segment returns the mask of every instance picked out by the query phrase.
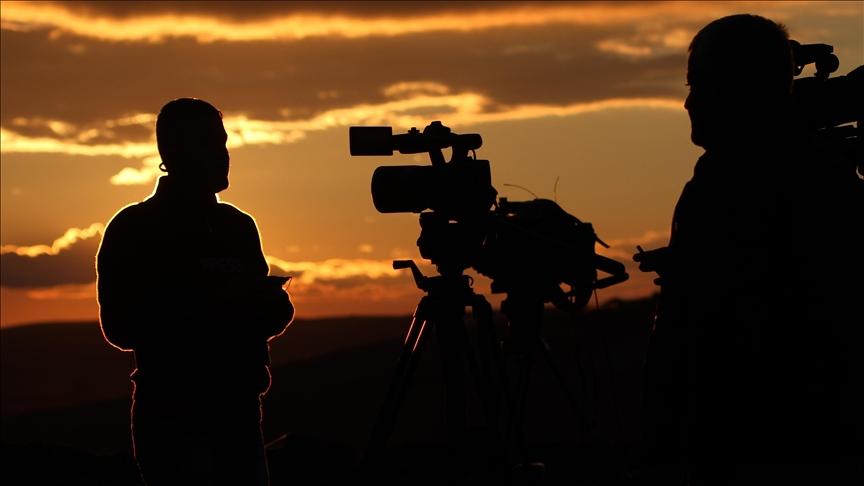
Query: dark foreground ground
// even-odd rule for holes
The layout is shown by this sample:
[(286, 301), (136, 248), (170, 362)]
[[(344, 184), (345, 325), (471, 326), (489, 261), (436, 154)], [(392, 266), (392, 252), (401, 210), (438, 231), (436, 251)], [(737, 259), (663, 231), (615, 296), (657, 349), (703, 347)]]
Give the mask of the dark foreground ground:
[[(2, 331), (2, 424), (1, 479), (3, 485), (67, 484), (98, 485), (139, 485), (129, 438), (129, 357), (106, 346), (95, 323), (30, 326)], [(357, 461), (364, 449), (395, 364), (407, 319), (385, 318), (350, 318), (296, 322), (273, 346), (273, 386), (265, 401), (264, 436), (271, 444), (268, 451), (273, 485), (322, 485), (352, 483), (358, 479)], [(544, 333), (566, 381), (563, 388), (544, 361), (537, 364), (530, 375), (525, 428), (530, 458), (546, 464), (543, 484), (626, 484), (637, 438), (642, 366), (654, 303), (649, 300), (616, 303), (598, 311), (572, 316), (550, 311), (545, 318)], [(471, 453), (454, 468), (446, 446), (443, 388), (435, 339), (430, 340), (385, 452), (367, 475), (376, 484), (442, 484), (457, 479), (470, 483), (511, 482), (516, 457), (511, 436), (503, 441), (492, 440), (475, 397), (468, 406), (470, 432), (465, 449)]]

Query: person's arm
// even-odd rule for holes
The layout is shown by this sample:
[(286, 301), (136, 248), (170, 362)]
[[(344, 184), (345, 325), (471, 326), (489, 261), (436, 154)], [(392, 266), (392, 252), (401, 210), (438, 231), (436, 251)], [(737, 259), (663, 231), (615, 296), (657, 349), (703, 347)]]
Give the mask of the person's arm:
[(269, 270), (263, 251), (257, 226), (252, 218), (248, 216), (248, 239), (250, 246), (248, 250), (253, 259), (257, 274), (261, 276), (251, 288), (250, 313), (253, 318), (256, 332), (260, 332), (265, 339), (270, 339), (283, 333), (293, 319), (295, 310), (288, 294), (283, 288), (279, 280), (267, 277)]
[(136, 236), (126, 214), (122, 212), (116, 215), (105, 229), (97, 256), (97, 282), (100, 324), (105, 339), (112, 345), (124, 351), (132, 350), (140, 343), (143, 326), (141, 307), (142, 295), (136, 291), (134, 264), (136, 257), (141, 258), (135, 252)]

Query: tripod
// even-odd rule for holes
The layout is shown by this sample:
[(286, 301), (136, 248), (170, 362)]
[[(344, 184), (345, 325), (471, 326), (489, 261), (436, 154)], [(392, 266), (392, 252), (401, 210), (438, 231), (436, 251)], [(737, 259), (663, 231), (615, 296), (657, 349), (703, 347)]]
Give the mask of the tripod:
[[(404, 261), (394, 261), (394, 268), (411, 268), (417, 287), (427, 293), (420, 300), (405, 337), (400, 355), (380, 412), (373, 428), (363, 463), (367, 464), (379, 456), (393, 430), (399, 411), (419, 362), (430, 331), (433, 327), (438, 337), (446, 396), (446, 413), (449, 444), (453, 450), (464, 444), (467, 433), (465, 381), (464, 371), (466, 362), (475, 384), (489, 428), (497, 434), (498, 408), (497, 392), (493, 384), (490, 357), (494, 362), (503, 380), (503, 363), (495, 334), (491, 306), (483, 296), (475, 293), (471, 287), (471, 277), (462, 274), (463, 270), (458, 268), (444, 269), (440, 267), (441, 276), (425, 277), (413, 261)], [(469, 305), (471, 310), (478, 327), (480, 360), (474, 352), (464, 324), (465, 308)]]
[[(588, 426), (583, 406), (567, 383), (565, 376), (551, 352), (548, 344), (542, 334), (542, 322), (545, 299), (525, 289), (521, 291), (510, 291), (507, 298), (502, 302), (502, 311), (507, 317), (512, 345), (506, 348), (506, 354), (515, 356), (518, 366), (512, 393), (515, 398), (515, 412), (512, 417), (514, 430), (517, 435), (517, 443), (524, 465), (526, 461), (524, 438), (525, 418), (530, 377), (539, 355), (546, 363), (578, 421), (580, 429), (580, 437), (585, 437)], [(582, 368), (577, 359), (577, 378), (584, 386), (585, 380)], [(532, 467), (542, 467), (541, 463), (534, 463)]]

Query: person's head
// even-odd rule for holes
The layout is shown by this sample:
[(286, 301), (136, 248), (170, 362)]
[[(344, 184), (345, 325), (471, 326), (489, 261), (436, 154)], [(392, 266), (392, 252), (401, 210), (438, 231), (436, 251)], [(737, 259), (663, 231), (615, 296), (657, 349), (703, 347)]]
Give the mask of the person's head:
[(203, 192), (216, 193), (228, 188), (229, 154), (226, 147), (227, 135), (223, 126), (221, 112), (205, 101), (193, 98), (181, 98), (170, 101), (162, 107), (156, 121), (157, 144), (162, 163), (171, 178), (178, 180), (191, 189)]
[(793, 63), (788, 33), (783, 25), (760, 16), (742, 14), (721, 18), (710, 23), (697, 33), (690, 46), (687, 79), (691, 91), (684, 105), (690, 115), (692, 131), (691, 136), (693, 143), (707, 149), (731, 144), (757, 136), (759, 131), (771, 129), (770, 124), (782, 118), (789, 102), (793, 76)]

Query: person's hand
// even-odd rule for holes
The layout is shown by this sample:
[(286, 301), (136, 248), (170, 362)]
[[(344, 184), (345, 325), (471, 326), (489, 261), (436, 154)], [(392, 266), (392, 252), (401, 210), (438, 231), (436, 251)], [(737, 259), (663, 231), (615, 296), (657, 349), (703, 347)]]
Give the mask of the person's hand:
[(669, 247), (663, 247), (652, 250), (644, 251), (641, 246), (637, 246), (638, 253), (633, 255), (633, 260), (639, 263), (639, 270), (645, 272), (656, 272), (659, 277), (653, 281), (658, 285), (663, 285), (665, 275), (669, 269), (671, 258), (671, 251)]
[(247, 328), (256, 335), (268, 338), (281, 332), (293, 318), (294, 308), (288, 293), (283, 287), (290, 278), (275, 276), (256, 276), (235, 275), (219, 278), (214, 278), (211, 282), (212, 293), (210, 294), (211, 310), (217, 317), (233, 319), (243, 319), (257, 324)]

